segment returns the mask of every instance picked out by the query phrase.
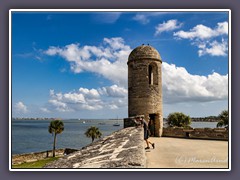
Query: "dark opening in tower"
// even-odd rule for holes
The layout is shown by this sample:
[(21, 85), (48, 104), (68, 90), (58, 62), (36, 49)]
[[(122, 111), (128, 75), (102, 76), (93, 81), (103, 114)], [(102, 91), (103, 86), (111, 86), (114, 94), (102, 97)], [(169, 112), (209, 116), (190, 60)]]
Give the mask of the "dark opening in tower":
[(149, 122), (148, 126), (150, 131), (150, 136), (151, 136), (155, 137), (156, 135), (155, 131), (156, 133), (156, 126), (157, 114), (149, 114)]
[(153, 85), (153, 69), (152, 65), (149, 65), (148, 71), (149, 73), (148, 78), (149, 76), (149, 84), (152, 85)]
[(158, 85), (158, 69), (156, 64), (154, 63), (150, 63), (152, 64), (148, 65), (148, 79), (149, 85)]

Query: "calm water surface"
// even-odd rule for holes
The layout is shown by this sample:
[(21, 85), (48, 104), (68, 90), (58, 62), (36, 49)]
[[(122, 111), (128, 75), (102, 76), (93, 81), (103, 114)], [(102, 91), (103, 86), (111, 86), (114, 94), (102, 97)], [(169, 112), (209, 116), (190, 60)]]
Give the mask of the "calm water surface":
[[(53, 136), (48, 132), (48, 127), (50, 123), (50, 120), (12, 120), (12, 154), (19, 154), (24, 153), (44, 151), (52, 149), (53, 140)], [(87, 138), (84, 134), (87, 129), (92, 126), (95, 126), (99, 128), (103, 135), (102, 137), (109, 135), (113, 132), (123, 128), (123, 121), (121, 120), (116, 121), (112, 120), (84, 120), (85, 123), (83, 123), (83, 120), (63, 120), (65, 129), (62, 133), (57, 135), (57, 144), (56, 148), (74, 148), (78, 149), (87, 145), (91, 143), (91, 138)], [(119, 126), (114, 126), (112, 125), (117, 122), (121, 125)]]

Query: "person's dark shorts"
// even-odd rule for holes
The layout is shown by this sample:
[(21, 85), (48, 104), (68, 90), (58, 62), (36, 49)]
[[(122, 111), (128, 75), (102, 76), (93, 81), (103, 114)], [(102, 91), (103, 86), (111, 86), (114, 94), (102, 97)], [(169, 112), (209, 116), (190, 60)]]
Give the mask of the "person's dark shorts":
[(144, 131), (144, 140), (148, 139), (149, 137), (148, 131)]

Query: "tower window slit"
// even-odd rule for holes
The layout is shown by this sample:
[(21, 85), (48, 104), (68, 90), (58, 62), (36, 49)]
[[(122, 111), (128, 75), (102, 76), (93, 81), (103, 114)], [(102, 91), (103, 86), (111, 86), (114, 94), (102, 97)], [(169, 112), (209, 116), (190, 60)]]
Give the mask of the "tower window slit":
[(149, 65), (149, 70), (148, 68), (149, 76), (148, 74), (149, 80), (149, 84), (152, 85), (153, 85), (153, 69), (151, 65)]

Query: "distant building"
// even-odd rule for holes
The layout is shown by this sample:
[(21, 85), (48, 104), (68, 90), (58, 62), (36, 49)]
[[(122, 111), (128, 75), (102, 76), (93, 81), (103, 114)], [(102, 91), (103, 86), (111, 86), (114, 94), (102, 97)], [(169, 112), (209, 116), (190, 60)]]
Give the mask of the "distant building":
[(144, 115), (147, 122), (151, 121), (152, 125), (153, 125), (152, 130), (154, 136), (158, 137), (162, 135), (163, 127), (163, 121), (162, 98), (162, 60), (160, 55), (156, 49), (151, 46), (147, 45), (141, 45), (133, 50), (130, 54), (128, 60), (128, 116), (131, 117), (138, 115)]

